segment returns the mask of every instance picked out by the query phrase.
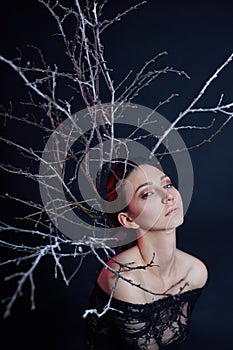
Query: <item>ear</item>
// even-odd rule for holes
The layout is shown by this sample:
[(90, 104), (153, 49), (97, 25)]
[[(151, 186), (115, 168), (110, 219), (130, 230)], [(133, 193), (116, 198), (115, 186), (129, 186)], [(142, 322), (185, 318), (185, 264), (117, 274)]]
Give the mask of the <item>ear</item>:
[(134, 221), (129, 216), (127, 212), (120, 212), (118, 215), (118, 219), (120, 223), (123, 227), (134, 229), (138, 229), (139, 227), (139, 225)]

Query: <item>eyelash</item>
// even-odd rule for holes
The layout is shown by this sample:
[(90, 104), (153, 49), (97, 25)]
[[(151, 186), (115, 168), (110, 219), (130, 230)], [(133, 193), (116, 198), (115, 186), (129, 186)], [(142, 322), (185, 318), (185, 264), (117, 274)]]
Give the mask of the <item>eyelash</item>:
[(154, 193), (151, 191), (149, 191), (147, 192), (142, 195), (142, 199), (147, 199), (148, 197), (148, 195)]
[[(150, 195), (154, 193), (151, 191), (149, 191), (147, 192), (142, 195), (142, 199), (146, 199), (150, 196), (147, 195), (151, 194)], [(172, 183), (168, 183), (170, 184), (165, 184), (167, 185), (163, 186), (164, 189), (168, 189), (174, 186), (173, 185)]]
[(162, 187), (165, 189), (167, 189), (173, 187), (173, 184), (171, 183), (169, 183), (164, 186)]

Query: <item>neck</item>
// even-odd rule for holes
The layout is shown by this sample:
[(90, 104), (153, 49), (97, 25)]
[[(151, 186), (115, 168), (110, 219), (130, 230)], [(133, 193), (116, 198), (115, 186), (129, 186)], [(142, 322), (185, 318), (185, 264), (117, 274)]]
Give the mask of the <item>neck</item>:
[(152, 259), (154, 254), (153, 263), (160, 266), (160, 268), (155, 270), (160, 274), (161, 277), (169, 277), (173, 270), (175, 261), (176, 247), (176, 229), (170, 229), (172, 230), (149, 232), (141, 236), (138, 240), (138, 244), (137, 244), (139, 251), (140, 257), (142, 260), (143, 264), (148, 264)]

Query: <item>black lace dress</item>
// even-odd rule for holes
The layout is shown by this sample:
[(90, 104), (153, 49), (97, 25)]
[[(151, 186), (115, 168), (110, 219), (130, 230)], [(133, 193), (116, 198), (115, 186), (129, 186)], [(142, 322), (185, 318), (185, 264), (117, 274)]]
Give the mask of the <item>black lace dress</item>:
[[(112, 298), (110, 307), (118, 310), (108, 310), (104, 315), (99, 318), (94, 314), (88, 314), (86, 321), (85, 350), (121, 350), (138, 349), (143, 350), (174, 349), (178, 349), (180, 343), (184, 342), (187, 337), (190, 325), (192, 310), (203, 288), (200, 288), (174, 295), (167, 296), (151, 303), (141, 304), (133, 304)], [(91, 296), (89, 308), (96, 309), (101, 312), (109, 300), (109, 296), (96, 284)]]

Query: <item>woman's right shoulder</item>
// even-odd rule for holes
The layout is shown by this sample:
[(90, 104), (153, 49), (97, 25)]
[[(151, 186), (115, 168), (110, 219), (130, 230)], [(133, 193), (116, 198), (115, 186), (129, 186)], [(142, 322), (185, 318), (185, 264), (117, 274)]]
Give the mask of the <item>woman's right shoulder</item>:
[[(108, 294), (111, 294), (112, 290), (114, 287), (117, 278), (120, 274), (127, 279), (130, 279), (131, 271), (128, 267), (136, 266), (135, 256), (136, 252), (135, 246), (129, 249), (120, 253), (109, 260), (106, 265), (102, 268), (98, 277), (97, 282), (102, 289)], [(119, 278), (117, 282), (117, 286), (114, 294), (118, 294), (117, 292), (120, 288), (122, 284), (129, 284), (123, 280), (125, 279)]]

